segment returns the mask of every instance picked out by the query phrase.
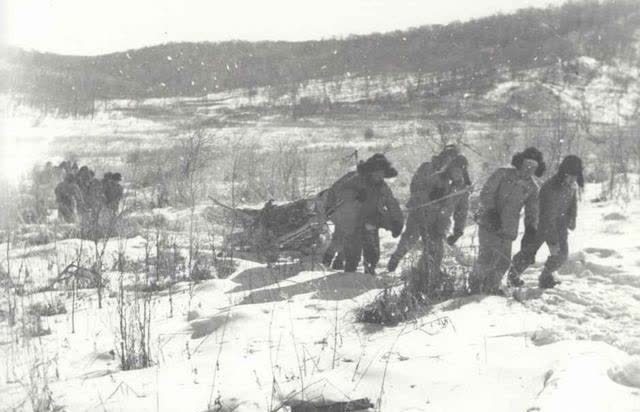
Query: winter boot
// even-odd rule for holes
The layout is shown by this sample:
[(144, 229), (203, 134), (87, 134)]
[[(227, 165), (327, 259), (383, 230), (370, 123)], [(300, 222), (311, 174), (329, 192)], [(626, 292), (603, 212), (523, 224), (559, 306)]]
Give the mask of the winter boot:
[(390, 272), (395, 272), (399, 264), (399, 258), (398, 258), (394, 255), (392, 255), (387, 265), (387, 270)]
[(543, 270), (543, 271), (539, 278), (539, 287), (542, 289), (547, 289), (552, 288), (557, 285), (561, 283), (561, 282), (555, 279), (552, 273), (545, 270)]

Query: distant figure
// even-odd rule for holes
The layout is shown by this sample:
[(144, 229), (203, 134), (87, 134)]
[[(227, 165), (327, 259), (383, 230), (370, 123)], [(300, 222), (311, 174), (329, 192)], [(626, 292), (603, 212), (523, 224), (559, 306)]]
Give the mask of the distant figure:
[(99, 213), (106, 205), (106, 197), (104, 191), (104, 186), (102, 181), (94, 177), (92, 177), (88, 184), (86, 200), (86, 204), (89, 209), (94, 213)]
[(95, 174), (86, 166), (82, 166), (78, 171), (77, 176), (77, 183), (85, 196), (88, 195), (90, 183)]
[(58, 165), (59, 170), (60, 169), (61, 169), (65, 176), (69, 174), (71, 174), (70, 164), (69, 161), (65, 161), (67, 160), (63, 161)]
[(67, 174), (64, 179), (64, 181), (57, 185), (55, 189), (56, 200), (58, 207), (58, 214), (66, 223), (72, 223), (76, 221), (76, 213), (83, 203), (83, 197), (80, 189), (76, 183), (73, 175)]
[(120, 202), (123, 196), (123, 188), (120, 183), (121, 179), (121, 173), (112, 173), (108, 172), (104, 174), (102, 182), (103, 187), (105, 196), (106, 206), (114, 212), (118, 211)]
[(480, 192), (480, 207), (477, 215), (479, 248), (477, 258), (469, 282), (470, 293), (502, 294), (500, 287), (503, 276), (511, 264), (512, 241), (517, 237), (521, 210), (524, 206), (525, 215), (524, 222), (526, 229), (535, 231), (538, 225), (539, 201), (539, 183), (534, 176), (541, 177), (546, 169), (542, 153), (533, 146), (513, 156), (511, 163), (513, 167), (500, 168), (490, 176)]
[(543, 243), (547, 244), (550, 254), (539, 277), (539, 288), (552, 288), (559, 283), (552, 274), (563, 265), (568, 256), (568, 230), (575, 230), (577, 211), (577, 187), (584, 187), (582, 161), (578, 156), (570, 155), (563, 159), (556, 174), (546, 181), (542, 186), (540, 192), (540, 211), (537, 231), (530, 229), (526, 231), (521, 243), (521, 249), (514, 257), (512, 267), (509, 274), (509, 283), (513, 286), (521, 286), (525, 283), (519, 277), (528, 266), (534, 263), (536, 254)]

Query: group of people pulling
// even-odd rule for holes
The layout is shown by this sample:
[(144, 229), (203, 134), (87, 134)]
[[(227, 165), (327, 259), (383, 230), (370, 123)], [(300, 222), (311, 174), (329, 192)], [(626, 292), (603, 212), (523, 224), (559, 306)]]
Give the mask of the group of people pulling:
[(102, 212), (117, 213), (123, 194), (123, 188), (120, 183), (121, 179), (120, 173), (106, 172), (101, 180), (96, 178), (94, 171), (85, 166), (78, 168), (75, 163), (71, 166), (63, 168), (65, 172), (63, 181), (56, 186), (55, 190), (56, 200), (58, 207), (58, 214), (65, 222), (72, 223), (77, 221), (79, 217), (96, 217)]
[[(376, 154), (358, 164), (356, 171), (350, 172), (337, 181), (326, 191), (325, 212), (335, 229), (330, 243), (323, 257), (323, 265), (347, 272), (355, 272), (362, 258), (365, 272), (375, 276), (380, 253), (378, 232), (380, 228), (390, 230), (394, 238), (401, 237), (387, 264), (387, 270), (394, 272), (403, 258), (418, 241), (422, 241), (422, 274), (412, 280), (414, 291), (427, 296), (437, 296), (442, 290), (446, 276), (441, 269), (445, 243), (453, 246), (464, 233), (469, 209), (469, 199), (472, 188), (467, 159), (456, 145), (447, 145), (444, 150), (419, 167), (411, 180), (406, 222), (400, 205), (385, 180), (398, 174), (384, 155)], [(468, 281), (469, 293), (502, 294), (501, 284), (504, 275), (508, 271), (508, 285), (518, 287), (524, 284), (520, 276), (528, 266), (534, 263), (536, 254), (544, 242), (548, 245), (550, 253), (539, 279), (540, 288), (550, 288), (559, 283), (552, 274), (566, 261), (568, 254), (568, 231), (575, 229), (576, 221), (578, 188), (584, 185), (581, 159), (573, 155), (566, 156), (560, 164), (556, 173), (542, 183), (546, 168), (542, 153), (534, 147), (530, 147), (514, 155), (510, 166), (498, 168), (486, 181), (479, 194), (479, 206), (474, 217), (478, 225), (478, 251), (476, 260)], [(512, 243), (517, 238), (521, 211), (524, 209), (524, 234), (519, 252), (512, 258)]]

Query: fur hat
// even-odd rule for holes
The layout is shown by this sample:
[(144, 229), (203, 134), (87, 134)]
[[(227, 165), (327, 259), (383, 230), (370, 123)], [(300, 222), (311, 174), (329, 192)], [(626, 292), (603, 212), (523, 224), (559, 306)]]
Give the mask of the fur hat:
[(358, 165), (357, 168), (358, 173), (364, 174), (368, 174), (372, 173), (376, 171), (384, 171), (384, 178), (392, 178), (397, 176), (398, 174), (397, 170), (391, 166), (391, 164), (385, 156), (384, 154), (378, 153), (372, 156), (365, 161), (361, 161)]
[(432, 161), (436, 168), (440, 168), (444, 166), (451, 160), (461, 154), (460, 153), (458, 146), (454, 144), (447, 144), (444, 148), (440, 153), (433, 157)]
[(535, 176), (540, 177), (543, 175), (546, 170), (546, 165), (543, 159), (543, 155), (537, 148), (533, 147), (529, 147), (522, 152), (516, 153), (512, 158), (511, 164), (518, 169), (522, 166), (524, 159), (530, 159), (535, 161), (539, 164), (535, 172)]
[(582, 161), (580, 157), (573, 155), (567, 155), (562, 161), (559, 167), (557, 174), (554, 176), (556, 184), (561, 183), (567, 175), (576, 176), (576, 181), (580, 188), (584, 187), (583, 168)]

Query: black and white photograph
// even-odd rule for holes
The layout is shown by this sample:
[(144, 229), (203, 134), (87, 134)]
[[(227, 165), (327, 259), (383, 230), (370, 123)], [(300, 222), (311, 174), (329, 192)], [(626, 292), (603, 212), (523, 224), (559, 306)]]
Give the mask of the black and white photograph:
[(640, 412), (640, 0), (234, 0), (0, 0), (0, 412)]

